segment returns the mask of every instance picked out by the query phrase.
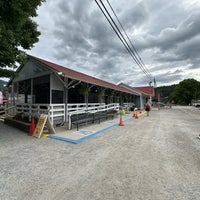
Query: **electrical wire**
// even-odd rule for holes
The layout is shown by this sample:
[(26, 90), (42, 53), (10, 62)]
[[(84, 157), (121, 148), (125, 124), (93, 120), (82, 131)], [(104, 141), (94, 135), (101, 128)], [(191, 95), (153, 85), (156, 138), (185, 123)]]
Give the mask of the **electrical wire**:
[(120, 40), (136, 63), (149, 79), (152, 80), (153, 78), (151, 74), (145, 68), (144, 62), (142, 60), (134, 46), (130, 39), (126, 33), (114, 10), (108, 0), (107, 1), (108, 4), (110, 8), (115, 16), (117, 20), (120, 25), (120, 26), (127, 38), (130, 44), (130, 46), (127, 41), (121, 32), (117, 25), (108, 11), (108, 10), (101, 0), (99, 0), (101, 4), (101, 5), (95, 0), (95, 1), (97, 5), (100, 9), (104, 16), (107, 20), (111, 26), (114, 31), (117, 35)]
[(131, 55), (136, 63), (137, 63), (140, 68), (146, 75), (150, 80), (151, 78), (151, 77), (145, 70), (136, 56), (130, 47), (130, 46), (126, 40), (116, 24), (106, 8), (102, 1), (100, 0), (101, 3), (104, 9), (110, 18), (112, 22), (116, 28), (119, 33), (121, 37), (122, 39), (123, 37), (124, 43), (125, 43), (127, 48), (129, 49), (129, 53), (131, 53)]
[(144, 70), (149, 76), (149, 78), (153, 79), (152, 75), (149, 73), (147, 69), (144, 68), (146, 68), (144, 63), (138, 53), (132, 42), (126, 32), (123, 26), (114, 10), (109, 1), (110, 0), (107, 0), (107, 2), (112, 11), (118, 22), (123, 31), (132, 47), (137, 56), (138, 57), (136, 57), (139, 62), (141, 62), (141, 66)]
[[(106, 14), (98, 3), (97, 4), (106, 18), (109, 23), (119, 38), (120, 40), (123, 44), (132, 57), (139, 66), (141, 64), (136, 60), (135, 56), (132, 51), (130, 47), (125, 39), (121, 33), (121, 32), (118, 28), (112, 18), (110, 22), (110, 20), (107, 16)], [(108, 12), (108, 16), (111, 17), (109, 14)], [(113, 21), (113, 25), (112, 23)]]

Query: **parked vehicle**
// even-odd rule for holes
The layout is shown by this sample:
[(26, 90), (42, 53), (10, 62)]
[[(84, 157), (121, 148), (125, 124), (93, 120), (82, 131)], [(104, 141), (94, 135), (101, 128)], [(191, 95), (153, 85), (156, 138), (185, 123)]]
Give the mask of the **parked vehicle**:
[(192, 105), (196, 107), (200, 107), (200, 100), (193, 102), (193, 104)]

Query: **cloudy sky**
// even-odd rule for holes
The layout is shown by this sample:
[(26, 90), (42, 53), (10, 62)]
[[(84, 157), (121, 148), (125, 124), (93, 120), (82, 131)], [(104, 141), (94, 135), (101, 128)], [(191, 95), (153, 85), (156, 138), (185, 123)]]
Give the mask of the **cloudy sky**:
[[(125, 48), (100, 10), (94, 0), (47, 0), (42, 6), (38, 8), (38, 17), (34, 19), (38, 24), (38, 28), (41, 33), (40, 40), (31, 51), (28, 51), (29, 54), (54, 62), (61, 65), (116, 84), (122, 82), (134, 86), (143, 86), (149, 84), (149, 80), (132, 58)], [(150, 74), (155, 78), (158, 86), (176, 84), (185, 79), (190, 78), (194, 78), (200, 82), (200, 0), (195, 0), (108, 0), (111, 4), (128, 35)], [(103, 0), (104, 4), (108, 7), (107, 1)]]

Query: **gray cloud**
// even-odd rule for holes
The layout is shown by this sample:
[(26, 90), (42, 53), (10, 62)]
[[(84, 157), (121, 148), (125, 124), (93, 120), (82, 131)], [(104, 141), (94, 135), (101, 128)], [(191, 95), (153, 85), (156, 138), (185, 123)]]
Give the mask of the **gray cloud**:
[(163, 83), (161, 84), (167, 85), (177, 83), (177, 80), (182, 80), (183, 76), (182, 73), (184, 72), (181, 70), (178, 70), (174, 71), (169, 71), (165, 73), (162, 73), (158, 74), (157, 79), (156, 79), (158, 84)]
[[(149, 80), (129, 55), (100, 11), (94, 1), (86, 0), (83, 4), (81, 0), (67, 0), (69, 1), (60, 0), (56, 1), (50, 0), (37, 11), (39, 15), (36, 19), (42, 34), (40, 38), (40, 42), (29, 52), (32, 54), (65, 66), (113, 83), (123, 82), (133, 86), (142, 85), (148, 85)], [(128, 0), (125, 5), (123, 0), (116, 1), (110, 0), (111, 3), (123, 25), (130, 37), (151, 74), (156, 77), (158, 84), (168, 84), (178, 82), (187, 77), (184, 70), (190, 70), (191, 77), (200, 81), (199, 64), (200, 59), (198, 53), (200, 49), (200, 15), (199, 13), (200, 3), (197, 2), (195, 6), (188, 1), (180, 0), (174, 1), (162, 0), (141, 0), (143, 1)], [(191, 70), (198, 70), (194, 74)]]
[(177, 48), (178, 43), (182, 43), (189, 39), (190, 39), (200, 34), (200, 24), (199, 17), (200, 19), (200, 14), (195, 14), (188, 17), (188, 18), (175, 28), (167, 28), (162, 30), (158, 36), (149, 36), (147, 39), (147, 44), (149, 44), (149, 47), (156, 47), (162, 50), (163, 51), (165, 51), (172, 48)]
[(123, 11), (121, 15), (119, 16), (121, 20), (120, 20), (124, 26), (124, 27), (126, 30), (134, 28), (137, 28), (141, 26), (147, 21), (149, 16), (149, 12), (150, 12), (145, 4), (146, 3), (142, 1), (136, 4), (133, 2), (129, 4), (131, 4), (128, 8), (128, 9)]

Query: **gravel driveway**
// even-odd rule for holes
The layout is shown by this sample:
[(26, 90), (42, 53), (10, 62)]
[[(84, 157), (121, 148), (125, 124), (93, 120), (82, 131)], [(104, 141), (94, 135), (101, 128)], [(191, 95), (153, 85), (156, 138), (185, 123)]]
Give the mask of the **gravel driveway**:
[(15, 129), (7, 126), (0, 121), (0, 199), (5, 200), (21, 200), (25, 199), (32, 200), (139, 200), (200, 200), (200, 140), (196, 138), (200, 133), (200, 110), (193, 107), (173, 107), (172, 109), (152, 110), (149, 117), (144, 116), (136, 120), (131, 120), (125, 123), (123, 127), (119, 126), (105, 132), (79, 144), (73, 144), (48, 138), (37, 139)]

